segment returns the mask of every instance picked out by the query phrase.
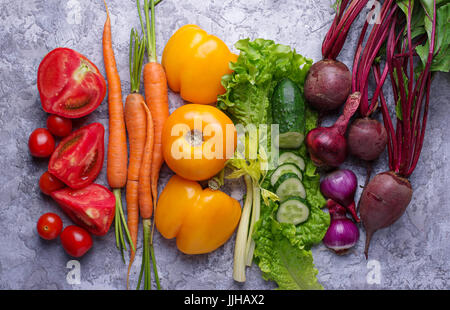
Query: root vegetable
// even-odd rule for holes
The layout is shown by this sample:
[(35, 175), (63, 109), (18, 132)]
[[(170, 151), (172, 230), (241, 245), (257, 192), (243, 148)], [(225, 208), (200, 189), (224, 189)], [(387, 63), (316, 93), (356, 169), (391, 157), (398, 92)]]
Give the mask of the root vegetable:
[[(348, 141), (350, 153), (358, 158), (367, 161), (372, 161), (377, 159), (385, 149), (388, 140), (387, 133), (384, 127), (381, 123), (374, 119), (369, 118), (379, 105), (379, 100), (384, 100), (382, 92), (382, 88), (387, 76), (389, 66), (385, 66), (382, 76), (375, 76), (376, 87), (371, 99), (369, 99), (369, 79), (371, 71), (375, 74), (375, 70), (371, 70), (372, 66), (379, 65), (379, 59), (377, 56), (386, 38), (393, 33), (394, 29), (391, 22), (395, 18), (395, 14), (397, 7), (393, 4), (393, 0), (388, 0), (383, 2), (379, 16), (381, 22), (369, 28), (369, 21), (366, 21), (361, 31), (358, 44), (353, 63), (352, 82), (352, 92), (358, 91), (361, 92), (361, 99), (359, 110), (362, 117), (353, 122), (349, 129)], [(366, 35), (368, 28), (371, 31)], [(370, 175), (366, 177), (369, 179)]]
[(360, 199), (360, 215), (366, 232), (365, 255), (367, 259), (371, 239), (374, 233), (379, 229), (387, 227), (391, 225), (399, 219), (406, 209), (412, 197), (412, 188), (410, 182), (405, 178), (399, 176), (391, 171), (377, 174), (368, 184), (365, 188)]
[(333, 22), (326, 35), (322, 44), (322, 54), (323, 60), (316, 63), (311, 67), (306, 79), (304, 87), (305, 97), (310, 106), (318, 110), (322, 114), (330, 112), (337, 109), (344, 104), (347, 98), (352, 91), (352, 75), (346, 65), (336, 60), (345, 42), (352, 23), (356, 20), (359, 14), (367, 4), (368, 0), (343, 0), (336, 2), (336, 13)]
[[(380, 65), (377, 61), (371, 66), (377, 87), (372, 98), (379, 99), (383, 119), (388, 138), (389, 171), (379, 174), (372, 179), (365, 188), (360, 199), (360, 213), (366, 232), (365, 254), (367, 259), (369, 246), (373, 233), (379, 229), (389, 226), (396, 222), (405, 211), (412, 197), (412, 188), (408, 179), (415, 169), (419, 159), (423, 144), (430, 102), (430, 92), (433, 73), (437, 71), (449, 72), (450, 68), (441, 62), (441, 57), (445, 57), (445, 48), (439, 44), (443, 34), (439, 20), (446, 18), (448, 6), (434, 0), (420, 6), (413, 6), (413, 1), (404, 2), (401, 6), (398, 1), (388, 0), (383, 3), (382, 14), (388, 17), (392, 16), (380, 39), (371, 39), (379, 45), (385, 43), (386, 57), (384, 68), (381, 72)], [(396, 108), (395, 125), (380, 86), (389, 73), (394, 97), (392, 101)], [(369, 115), (376, 103), (368, 106), (363, 99), (361, 103), (362, 115)], [(416, 21), (420, 18), (422, 13), (424, 17), (425, 25), (417, 25)], [(383, 17), (381, 25), (387, 25)]]
[(331, 217), (330, 225), (323, 239), (323, 243), (337, 254), (341, 255), (347, 253), (349, 249), (355, 245), (359, 238), (359, 232), (358, 228), (353, 221), (346, 216), (346, 212), (345, 208), (340, 205), (333, 200), (329, 199), (327, 202), (327, 206)]
[(343, 114), (338, 119), (334, 125), (330, 127), (319, 127), (314, 129), (309, 132), (306, 138), (306, 144), (312, 160), (318, 166), (338, 167), (344, 162), (347, 156), (347, 143), (344, 136), (349, 120), (358, 108), (361, 93), (357, 92), (349, 95)]
[(355, 174), (350, 170), (346, 169), (340, 169), (342, 170), (337, 170), (327, 175), (322, 181), (320, 185), (320, 189), (322, 193), (325, 197), (333, 200), (346, 208), (356, 222), (360, 221), (356, 211), (354, 199), (355, 194), (357, 185), (357, 178)]
[(309, 105), (315, 109), (322, 112), (329, 112), (338, 109), (343, 104), (344, 104), (351, 91), (352, 80), (351, 73), (346, 65), (339, 61), (328, 59), (324, 59), (312, 65), (305, 81), (304, 90), (305, 97)]
[(361, 118), (355, 120), (351, 125), (348, 131), (348, 138), (347, 140), (350, 153), (359, 158), (366, 161), (373, 161), (379, 157), (386, 147), (387, 141), (388, 139), (386, 130), (380, 122), (374, 119), (366, 118)]

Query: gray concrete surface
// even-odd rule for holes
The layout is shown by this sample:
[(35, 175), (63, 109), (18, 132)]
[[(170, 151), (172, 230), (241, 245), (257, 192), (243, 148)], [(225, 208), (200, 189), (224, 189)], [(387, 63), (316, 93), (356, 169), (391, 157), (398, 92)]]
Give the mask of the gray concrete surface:
[[(46, 113), (42, 110), (36, 84), (37, 67), (46, 53), (59, 46), (72, 48), (88, 56), (104, 72), (101, 44), (101, 38), (105, 14), (102, 0), (40, 0), (10, 1), (0, 0), (0, 167), (0, 289), (125, 289), (126, 270), (115, 247), (113, 228), (105, 237), (95, 238), (92, 250), (79, 261), (81, 273), (79, 285), (66, 280), (71, 269), (70, 260), (58, 242), (47, 242), (40, 239), (35, 230), (36, 221), (42, 213), (52, 211), (61, 215), (66, 226), (71, 223), (54, 202), (40, 193), (37, 180), (46, 169), (47, 161), (34, 159), (28, 153), (27, 138), (36, 127), (45, 127)], [(417, 169), (411, 178), (414, 191), (413, 200), (403, 217), (394, 225), (377, 233), (372, 242), (370, 260), (366, 261), (363, 255), (363, 235), (352, 252), (345, 256), (336, 256), (320, 244), (313, 249), (319, 279), (326, 289), (450, 289), (450, 222), (449, 159), (450, 141), (449, 110), (449, 74), (437, 74), (432, 86), (432, 101), (425, 143)], [(294, 47), (299, 52), (317, 61), (321, 58), (320, 46), (333, 17), (330, 0), (187, 0), (183, 1), (165, 0), (157, 9), (157, 50), (160, 56), (165, 44), (173, 32), (184, 24), (193, 23), (220, 37), (231, 47), (238, 39), (264, 37)], [(208, 255), (188, 256), (177, 251), (173, 240), (166, 240), (156, 233), (156, 255), (163, 289), (273, 289), (275, 285), (262, 279), (259, 269), (255, 266), (247, 270), (247, 283), (241, 284), (232, 281), (232, 264), (234, 237), (220, 249)], [(140, 26), (134, 0), (109, 0), (114, 44), (124, 95), (129, 91), (128, 62), (129, 28)], [(107, 124), (107, 105), (105, 101), (94, 113), (78, 121), (76, 127), (95, 121)], [(350, 65), (357, 32), (362, 23), (357, 23), (340, 56), (340, 60)], [(361, 185), (365, 170), (361, 163), (350, 159), (345, 165), (357, 173)], [(242, 198), (239, 183), (228, 183), (226, 190), (235, 197)], [(170, 93), (170, 111), (183, 104), (177, 95)], [(130, 277), (135, 281), (138, 275), (141, 245)], [(375, 167), (375, 173), (386, 169), (386, 153)], [(171, 174), (168, 168), (163, 167), (160, 184), (165, 184)], [(106, 185), (104, 170), (97, 181)]]

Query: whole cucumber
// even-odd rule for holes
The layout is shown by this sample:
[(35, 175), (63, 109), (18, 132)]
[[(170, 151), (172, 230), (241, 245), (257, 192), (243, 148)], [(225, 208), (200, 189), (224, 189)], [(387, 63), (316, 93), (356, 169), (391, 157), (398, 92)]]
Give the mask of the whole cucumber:
[(273, 124), (279, 124), (279, 148), (299, 148), (303, 142), (305, 135), (305, 101), (304, 96), (300, 89), (292, 80), (285, 78), (278, 83), (274, 90), (271, 103), (272, 107), (272, 118)]

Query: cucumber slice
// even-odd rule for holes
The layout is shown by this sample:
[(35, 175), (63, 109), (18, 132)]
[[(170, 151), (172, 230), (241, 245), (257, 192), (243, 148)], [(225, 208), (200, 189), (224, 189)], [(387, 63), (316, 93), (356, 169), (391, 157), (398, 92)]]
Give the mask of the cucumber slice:
[(288, 173), (281, 176), (278, 181), (276, 185), (276, 194), (279, 198), (281, 202), (288, 198), (293, 196), (297, 196), (302, 198), (306, 198), (306, 192), (304, 187), (301, 181), (294, 173)]
[(280, 148), (284, 148), (293, 149), (298, 148), (302, 145), (304, 138), (304, 134), (297, 132), (286, 132), (279, 135), (279, 146)]
[(291, 197), (280, 204), (277, 214), (277, 221), (281, 223), (287, 223), (295, 225), (305, 222), (308, 219), (310, 211), (308, 206), (306, 202), (302, 199), (298, 197)]
[(301, 181), (302, 179), (302, 173), (300, 169), (295, 165), (293, 164), (287, 163), (279, 166), (276, 169), (272, 174), (271, 177), (271, 185), (274, 186), (278, 181), (281, 176), (287, 173), (292, 173), (296, 175)]
[(292, 152), (283, 152), (279, 157), (278, 163), (281, 165), (285, 163), (290, 163), (294, 164), (303, 171), (305, 170), (305, 162), (303, 158), (296, 154)]

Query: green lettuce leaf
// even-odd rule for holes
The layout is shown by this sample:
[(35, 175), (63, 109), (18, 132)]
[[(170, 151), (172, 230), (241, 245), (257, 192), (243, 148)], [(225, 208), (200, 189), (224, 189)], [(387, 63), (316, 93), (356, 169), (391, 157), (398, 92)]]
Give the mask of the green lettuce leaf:
[(236, 124), (248, 125), (271, 124), (271, 118), (270, 99), (277, 83), (282, 79), (288, 77), (299, 85), (303, 89), (304, 80), (309, 69), (312, 64), (312, 60), (308, 59), (297, 53), (288, 46), (275, 43), (271, 40), (258, 39), (251, 41), (248, 39), (244, 39), (237, 42), (235, 46), (240, 52), (237, 62), (229, 64), (234, 73), (223, 76), (222, 83), (226, 90), (226, 93), (218, 97), (217, 107), (227, 113)]

